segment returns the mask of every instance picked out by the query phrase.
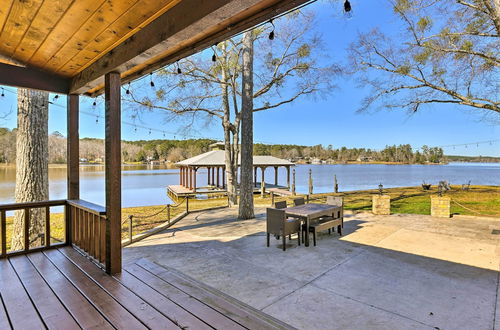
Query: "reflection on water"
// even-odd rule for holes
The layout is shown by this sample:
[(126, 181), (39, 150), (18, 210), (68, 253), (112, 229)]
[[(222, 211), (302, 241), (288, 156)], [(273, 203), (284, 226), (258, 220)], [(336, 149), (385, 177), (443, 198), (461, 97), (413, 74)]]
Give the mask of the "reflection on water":
[[(414, 186), (419, 185), (424, 181), (434, 184), (441, 180), (446, 180), (453, 184), (467, 183), (470, 179), (472, 185), (500, 185), (500, 164), (466, 163), (452, 163), (447, 165), (296, 165), (296, 186), (297, 192), (307, 193), (308, 187), (308, 171), (312, 168), (315, 193), (333, 191), (334, 173), (339, 181), (339, 189), (345, 191), (350, 190), (375, 189), (380, 182), (386, 187)], [(134, 165), (123, 165), (122, 170), (122, 202), (124, 207), (165, 204), (171, 202), (166, 193), (166, 186), (173, 184), (178, 184), (178, 169), (168, 169), (164, 166)], [(104, 206), (104, 165), (82, 165), (80, 169), (81, 185), (81, 198)], [(66, 167), (61, 167), (49, 168), (49, 191), (51, 199), (66, 199)], [(0, 203), (9, 203), (14, 201), (15, 181), (15, 169), (10, 167), (0, 167)], [(200, 186), (206, 184), (206, 170), (200, 169), (198, 173), (197, 181)], [(268, 182), (274, 183), (274, 168), (268, 168), (265, 174)], [(283, 167), (279, 172), (279, 184), (286, 185), (286, 171)], [(260, 182), (260, 170), (257, 178)]]

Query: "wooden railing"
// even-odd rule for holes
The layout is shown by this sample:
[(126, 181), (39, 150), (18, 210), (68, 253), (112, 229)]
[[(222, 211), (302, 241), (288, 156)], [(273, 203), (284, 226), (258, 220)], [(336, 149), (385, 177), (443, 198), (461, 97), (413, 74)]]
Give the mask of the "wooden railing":
[[(0, 251), (0, 258), (4, 258), (10, 256), (43, 250), (67, 244), (68, 239), (68, 235), (65, 234), (61, 241), (56, 243), (51, 243), (51, 238), (50, 207), (66, 206), (66, 200), (55, 200), (53, 201), (47, 201), (23, 203), (7, 204), (0, 205), (0, 238), (1, 242)], [(11, 251), (7, 251), (7, 211), (24, 211), (22, 215), (24, 217), (23, 230), (23, 247), (21, 250)], [(29, 230), (31, 219), (31, 211), (34, 209), (43, 209), (44, 219), (44, 233), (39, 237), (41, 242), (40, 246), (30, 247), (31, 244)]]
[(110, 258), (107, 254), (108, 249), (106, 245), (106, 235), (108, 222), (106, 216), (106, 209), (101, 206), (81, 200), (67, 200), (67, 216), (71, 232), (71, 239), (70, 243), (76, 248), (90, 257), (103, 268), (106, 268), (106, 260)]

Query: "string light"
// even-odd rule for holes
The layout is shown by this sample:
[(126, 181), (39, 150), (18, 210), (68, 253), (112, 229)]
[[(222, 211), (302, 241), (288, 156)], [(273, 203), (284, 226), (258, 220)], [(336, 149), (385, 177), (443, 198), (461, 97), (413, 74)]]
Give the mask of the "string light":
[(53, 98), (53, 101), (57, 100), (59, 97), (58, 93), (57, 95), (56, 93)]
[(97, 114), (96, 119), (96, 124), (100, 123), (99, 122), (99, 117)]
[(182, 72), (182, 71), (179, 65), (179, 61), (176, 62), (177, 66), (177, 74), (181, 74)]
[(344, 5), (344, 11), (347, 13), (351, 12), (352, 8), (350, 2), (347, 0), (345, 0)]
[(217, 57), (215, 49), (217, 46), (217, 44), (214, 44), (214, 46), (212, 46), (213, 53), (212, 58), (212, 62), (216, 62), (217, 61)]
[(1, 88), (2, 92), (1, 93), (1, 97), (5, 97), (4, 88), (3, 87)]
[(275, 26), (272, 19), (268, 22), (272, 25), (272, 30), (269, 34), (269, 40), (274, 40), (275, 36)]
[(129, 95), (130, 93), (130, 83), (129, 81), (126, 89), (126, 94)]
[(150, 75), (150, 85), (153, 89), (155, 86), (155, 85), (152, 78), (153, 76), (153, 72), (151, 72)]
[(95, 97), (92, 105), (94, 109), (95, 108), (97, 104), (96, 102), (96, 98)]

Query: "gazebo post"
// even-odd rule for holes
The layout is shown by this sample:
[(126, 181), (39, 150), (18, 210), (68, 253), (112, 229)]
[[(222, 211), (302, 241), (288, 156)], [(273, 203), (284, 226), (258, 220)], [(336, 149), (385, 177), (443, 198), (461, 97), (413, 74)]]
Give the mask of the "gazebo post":
[(195, 193), (196, 191), (197, 182), (196, 184), (197, 175), (197, 172), (198, 168), (196, 167), (195, 166), (193, 173), (193, 189)]
[(121, 245), (121, 97), (120, 92), (121, 84), (120, 73), (116, 72), (110, 72), (105, 75), (105, 189), (106, 211), (107, 220), (106, 223), (106, 272), (110, 274), (120, 273), (122, 264)]
[(254, 186), (257, 187), (257, 167), (254, 167)]
[(265, 191), (265, 167), (261, 167), (261, 175), (262, 173), (261, 182), (261, 197), (264, 197)]
[(182, 187), (183, 185), (183, 168), (181, 165), (179, 172), (179, 183)]
[(207, 166), (207, 186), (210, 186), (210, 167)]
[(222, 187), (224, 190), (226, 186), (225, 177), (225, 167), (223, 167), (222, 170)]
[(286, 166), (287, 172), (287, 189), (290, 189), (290, 166)]
[(211, 171), (212, 169), (211, 177), (212, 175), (212, 185), (215, 186), (215, 167), (212, 167)]
[(275, 186), (278, 186), (278, 166), (274, 166), (275, 174)]
[(217, 180), (216, 185), (218, 188), (219, 186), (219, 173), (220, 167), (217, 167), (216, 182)]

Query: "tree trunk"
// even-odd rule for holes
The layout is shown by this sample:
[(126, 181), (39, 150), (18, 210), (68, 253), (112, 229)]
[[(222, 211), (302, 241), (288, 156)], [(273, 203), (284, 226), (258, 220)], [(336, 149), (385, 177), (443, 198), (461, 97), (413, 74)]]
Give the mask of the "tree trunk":
[[(228, 85), (229, 79), (227, 71), (227, 60), (224, 56), (221, 75), (221, 79), (224, 83), (222, 86), (222, 104), (224, 112), (223, 120), (222, 124), (224, 132), (225, 154), (226, 189), (228, 195), (229, 205), (232, 206), (237, 205), (238, 201), (237, 196), (237, 184), (236, 180), (237, 176), (237, 169), (238, 155), (234, 151), (231, 142), (231, 133), (234, 134), (233, 128), (231, 124)], [(225, 55), (225, 42), (221, 46)]]
[(254, 217), (253, 188), (253, 180), (252, 176), (253, 166), (253, 39), (252, 30), (245, 33), (243, 37), (242, 58), (242, 95), (241, 118), (241, 147), (240, 190), (239, 219), (250, 219)]
[[(26, 89), (18, 89), (18, 106), (16, 144), (16, 178), (15, 199), (16, 203), (48, 200), (49, 196), (48, 189), (48, 93), (44, 92)], [(44, 233), (45, 215), (44, 209), (32, 209), (30, 213), (29, 234), (30, 248), (42, 245), (42, 234)], [(14, 219), (12, 241), (12, 250), (20, 250), (24, 248), (24, 211), (16, 211)]]

